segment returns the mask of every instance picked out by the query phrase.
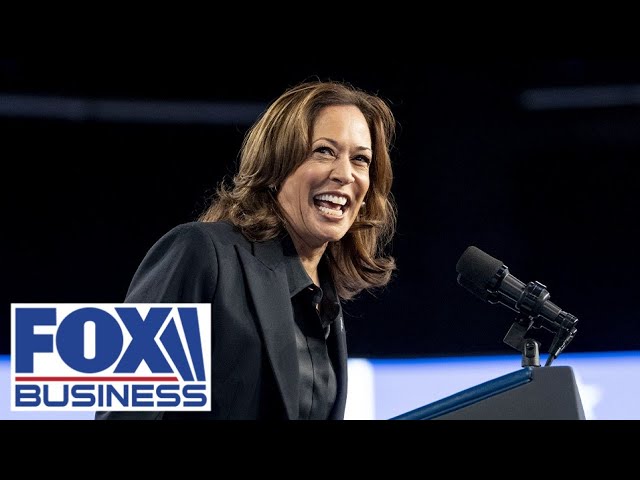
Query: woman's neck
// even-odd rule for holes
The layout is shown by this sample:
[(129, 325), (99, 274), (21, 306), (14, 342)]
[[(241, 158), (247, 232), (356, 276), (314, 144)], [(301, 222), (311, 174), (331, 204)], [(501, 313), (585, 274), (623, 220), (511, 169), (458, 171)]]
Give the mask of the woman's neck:
[(304, 269), (314, 283), (319, 286), (320, 282), (319, 281), (318, 266), (328, 244), (326, 243), (318, 247), (311, 246), (293, 233), (290, 232), (290, 235)]

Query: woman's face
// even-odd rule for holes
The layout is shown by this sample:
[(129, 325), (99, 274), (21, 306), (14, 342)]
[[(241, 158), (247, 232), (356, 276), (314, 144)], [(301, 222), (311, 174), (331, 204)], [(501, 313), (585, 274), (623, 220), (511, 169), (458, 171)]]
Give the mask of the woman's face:
[(277, 198), (289, 222), (289, 231), (296, 244), (311, 249), (322, 247), (328, 242), (340, 240), (347, 232), (353, 223), (359, 211), (370, 184), (369, 173), (369, 165), (373, 157), (370, 131), (364, 116), (356, 106), (329, 106), (320, 111), (313, 126), (310, 154), (302, 164), (285, 179), (278, 193)]

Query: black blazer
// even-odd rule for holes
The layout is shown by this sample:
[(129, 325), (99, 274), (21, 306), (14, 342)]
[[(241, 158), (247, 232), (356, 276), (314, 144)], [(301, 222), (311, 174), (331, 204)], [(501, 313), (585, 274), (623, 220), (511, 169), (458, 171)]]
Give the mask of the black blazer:
[[(131, 303), (212, 303), (211, 412), (97, 412), (96, 419), (172, 419), (176, 418), (235, 419), (255, 419), (264, 418), (297, 419), (299, 403), (299, 373), (293, 315), (286, 274), (282, 267), (283, 253), (281, 241), (249, 242), (236, 228), (225, 222), (192, 222), (176, 226), (157, 241), (142, 261), (132, 280), (125, 301)], [(344, 419), (347, 389), (347, 353), (344, 323), (341, 311), (326, 342), (337, 376), (337, 397), (329, 418)]]

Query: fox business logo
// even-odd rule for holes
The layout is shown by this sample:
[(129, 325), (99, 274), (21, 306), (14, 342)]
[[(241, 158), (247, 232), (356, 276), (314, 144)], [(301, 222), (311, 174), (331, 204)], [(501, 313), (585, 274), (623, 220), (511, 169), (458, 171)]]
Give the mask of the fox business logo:
[(90, 411), (101, 410), (125, 411), (129, 410), (146, 411), (169, 410), (192, 411), (210, 411), (211, 313), (210, 304), (11, 304), (12, 347), (11, 374), (11, 411), (56, 410)]

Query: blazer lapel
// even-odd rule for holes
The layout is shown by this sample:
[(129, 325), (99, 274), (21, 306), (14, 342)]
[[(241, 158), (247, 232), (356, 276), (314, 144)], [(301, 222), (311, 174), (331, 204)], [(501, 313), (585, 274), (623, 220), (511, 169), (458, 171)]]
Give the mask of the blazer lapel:
[(347, 347), (346, 340), (346, 333), (344, 325), (342, 310), (341, 309), (338, 317), (332, 327), (332, 331), (328, 339), (328, 351), (335, 369), (337, 386), (337, 396), (333, 407), (330, 413), (329, 418), (333, 420), (343, 420), (346, 407), (348, 380)]
[[(267, 352), (285, 407), (288, 419), (294, 419), (298, 418), (299, 388), (299, 369), (297, 356), (293, 314), (287, 281), (285, 274), (272, 269), (273, 261), (279, 242), (273, 241), (263, 245), (255, 243), (256, 249), (267, 249), (267, 252), (256, 252), (256, 257), (242, 247), (236, 247), (259, 322)], [(269, 261), (270, 265), (263, 262), (265, 258)], [(270, 257), (259, 253), (269, 253)]]

